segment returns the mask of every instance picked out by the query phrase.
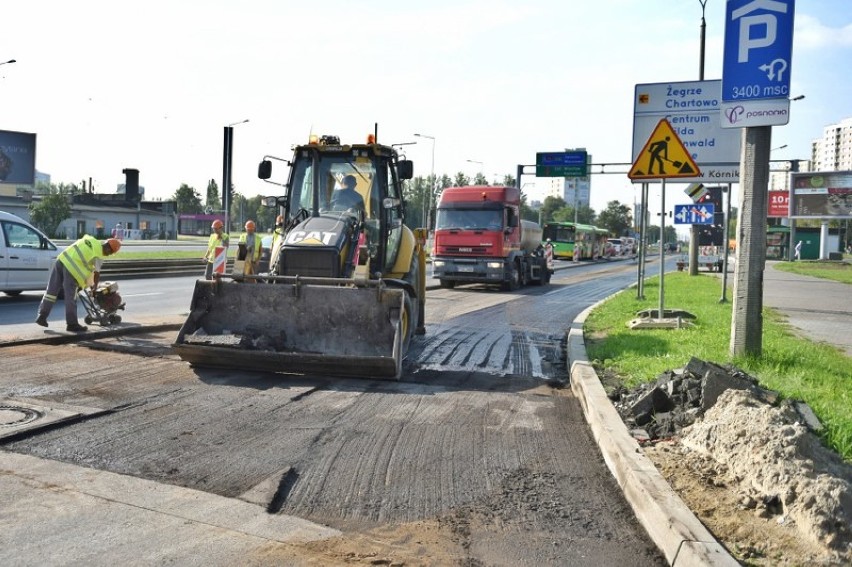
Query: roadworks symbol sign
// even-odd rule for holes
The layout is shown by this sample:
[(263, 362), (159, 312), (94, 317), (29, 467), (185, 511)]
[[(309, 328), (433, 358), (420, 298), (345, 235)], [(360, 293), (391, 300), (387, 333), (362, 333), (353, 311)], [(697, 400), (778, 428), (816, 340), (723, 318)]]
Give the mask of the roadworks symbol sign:
[(700, 170), (667, 119), (661, 119), (633, 164), (628, 177), (635, 180), (692, 177), (700, 177)]

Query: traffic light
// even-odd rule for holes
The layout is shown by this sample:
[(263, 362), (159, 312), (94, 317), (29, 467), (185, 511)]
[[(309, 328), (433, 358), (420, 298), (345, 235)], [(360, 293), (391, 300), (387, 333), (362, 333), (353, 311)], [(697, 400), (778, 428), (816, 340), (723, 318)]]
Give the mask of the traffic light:
[(724, 245), (724, 213), (722, 201), (722, 187), (717, 186), (715, 187), (706, 187), (707, 193), (698, 199), (698, 203), (712, 204), (714, 207), (714, 219), (712, 225), (698, 225), (698, 246), (720, 246)]

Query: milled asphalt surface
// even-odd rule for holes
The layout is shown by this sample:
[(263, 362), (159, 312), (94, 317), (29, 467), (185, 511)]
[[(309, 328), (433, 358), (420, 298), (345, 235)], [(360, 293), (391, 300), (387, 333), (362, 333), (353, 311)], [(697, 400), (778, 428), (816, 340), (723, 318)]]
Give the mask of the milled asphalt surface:
[[(71, 550), (49, 544), (57, 532), (77, 534), (78, 547), (71, 555), (82, 561), (88, 552), (93, 563), (150, 563), (169, 556), (195, 557), (193, 564), (210, 564), (211, 560), (237, 563), (266, 544), (323, 539), (337, 535), (338, 531), (297, 518), (268, 514), (258, 507), (198, 491), (24, 455), (0, 452), (0, 507), (5, 511), (0, 518), (0, 554), (20, 565), (64, 562)], [(568, 345), (571, 364), (571, 382), (607, 464), (644, 527), (671, 565), (738, 565), (666, 483), (653, 464), (642, 453), (615, 410), (587, 358), (582, 333), (583, 322), (595, 306), (591, 306), (572, 323)], [(852, 357), (852, 304), (849, 285), (774, 270), (774, 262), (768, 262), (764, 275), (764, 305), (779, 310), (804, 337), (834, 345)], [(120, 538), (125, 543), (119, 548), (112, 546), (109, 558), (97, 553), (90, 544), (99, 537)], [(34, 526), (24, 541), (12, 541), (4, 536), (4, 526), (22, 523)], [(43, 334), (34, 326), (32, 340)], [(0, 344), (11, 339), (0, 335)], [(561, 269), (571, 267), (563, 262)]]

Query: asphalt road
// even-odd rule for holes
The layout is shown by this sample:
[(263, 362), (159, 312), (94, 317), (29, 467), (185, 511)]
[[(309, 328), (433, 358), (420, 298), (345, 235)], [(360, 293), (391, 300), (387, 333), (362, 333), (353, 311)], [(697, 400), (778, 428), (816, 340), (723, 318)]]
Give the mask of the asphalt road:
[[(586, 265), (558, 272), (551, 285), (506, 293), (479, 286), (429, 292), (426, 313), (426, 335), (415, 342), (400, 382), (275, 375), (192, 368), (170, 354), (168, 346), (175, 334), (128, 337), (62, 346), (29, 345), (0, 349), (4, 372), (0, 378), (0, 398), (29, 398), (105, 411), (93, 418), (5, 440), (3, 450), (201, 491), (241, 502), (249, 495), (270, 513), (290, 515), (347, 532), (405, 523), (436, 520), (450, 526), (466, 551), (458, 564), (519, 565), (588, 565), (651, 565), (665, 563), (635, 518), (604, 463), (575, 398), (565, 384), (567, 373), (564, 346), (566, 329), (582, 309), (636, 281), (636, 264), (622, 262)], [(132, 282), (121, 283), (129, 306), (155, 305), (163, 313), (166, 296), (186, 295), (181, 283), (150, 280), (137, 289)], [(7, 537), (29, 542), (19, 531), (30, 530), (34, 539), (55, 529), (49, 521), (38, 526), (7, 525)], [(206, 557), (202, 544), (194, 552)]]

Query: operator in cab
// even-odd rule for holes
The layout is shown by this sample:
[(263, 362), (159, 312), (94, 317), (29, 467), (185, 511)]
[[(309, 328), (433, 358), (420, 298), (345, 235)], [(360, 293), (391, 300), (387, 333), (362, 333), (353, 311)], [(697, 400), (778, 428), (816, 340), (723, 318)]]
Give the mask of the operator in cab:
[(344, 211), (350, 209), (365, 211), (365, 206), (363, 198), (356, 190), (357, 181), (354, 175), (345, 175), (340, 183), (342, 187), (334, 190), (330, 204), (333, 211)]

